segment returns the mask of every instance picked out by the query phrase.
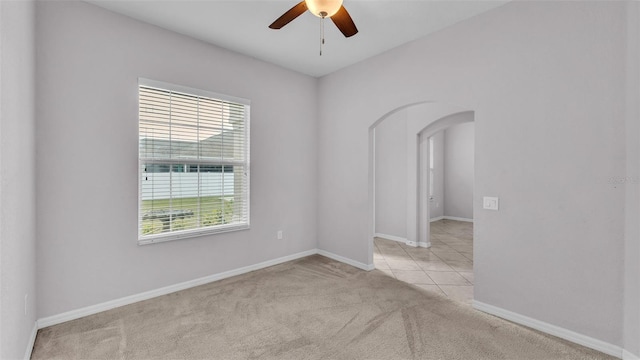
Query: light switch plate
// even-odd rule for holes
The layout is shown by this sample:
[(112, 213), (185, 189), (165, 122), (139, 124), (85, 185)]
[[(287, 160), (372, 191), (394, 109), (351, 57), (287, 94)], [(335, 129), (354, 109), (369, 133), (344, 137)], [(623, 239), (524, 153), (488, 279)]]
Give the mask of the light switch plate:
[(496, 212), (499, 208), (499, 198), (497, 197), (485, 197), (487, 196), (483, 197), (483, 208), (485, 209), (492, 210), (496, 210)]

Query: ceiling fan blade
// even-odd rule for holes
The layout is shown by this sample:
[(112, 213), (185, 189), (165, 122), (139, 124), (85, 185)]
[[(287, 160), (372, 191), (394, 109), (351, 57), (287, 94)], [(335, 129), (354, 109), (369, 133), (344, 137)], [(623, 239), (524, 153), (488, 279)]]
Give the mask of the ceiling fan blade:
[(343, 34), (346, 37), (350, 37), (356, 34), (358, 30), (355, 25), (355, 24), (347, 11), (342, 5), (337, 13), (332, 16), (331, 19), (338, 28)]
[(279, 29), (286, 25), (293, 20), (302, 14), (308, 9), (306, 4), (304, 0), (294, 6), (273, 22), (268, 28), (275, 29)]

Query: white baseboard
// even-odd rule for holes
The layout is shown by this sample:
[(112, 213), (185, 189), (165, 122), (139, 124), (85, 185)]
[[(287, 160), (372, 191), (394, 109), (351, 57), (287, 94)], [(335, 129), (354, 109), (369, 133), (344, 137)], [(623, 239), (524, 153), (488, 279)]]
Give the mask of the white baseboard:
[(430, 219), (430, 222), (433, 222), (441, 220), (450, 220), (468, 222), (473, 222), (473, 219), (459, 217), (447, 216), (441, 216), (437, 217)]
[(394, 241), (401, 242), (407, 245), (407, 246), (418, 247), (428, 248), (432, 246), (430, 242), (416, 242), (408, 240), (408, 239), (392, 235), (384, 234), (380, 233), (376, 233), (375, 232), (374, 237), (384, 238), (383, 239)]
[(36, 338), (38, 329), (38, 323), (39, 322), (35, 321), (25, 352), (24, 360), (30, 360), (31, 358), (32, 353)]
[(429, 242), (416, 242), (408, 240), (408, 239), (392, 235), (384, 234), (380, 233), (376, 233), (375, 232), (374, 237), (384, 238), (383, 239), (394, 241), (401, 242), (407, 245), (407, 246), (418, 247), (422, 247), (427, 248), (431, 247), (431, 243)]
[(492, 315), (538, 330), (543, 332), (572, 342), (607, 354), (619, 358), (623, 358), (623, 349), (620, 347), (570, 330), (554, 325), (510, 311), (474, 300), (473, 301), (473, 308)]
[[(58, 324), (122, 306), (149, 299), (242, 274), (316, 254), (347, 264), (366, 271), (375, 270), (374, 264), (365, 264), (321, 249), (313, 249), (302, 252), (240, 268), (196, 279), (173, 285), (114, 300), (40, 319), (35, 322), (25, 353), (25, 360), (30, 359), (37, 334), (38, 329)], [(513, 312), (474, 300), (473, 307), (478, 310), (558, 337), (602, 352), (626, 360), (640, 360), (638, 356), (618, 346), (550, 324)], [(418, 243), (422, 247), (429, 247), (431, 243)]]
[(321, 255), (340, 262), (347, 264), (366, 271), (370, 271), (375, 269), (375, 266), (372, 264), (366, 264), (347, 258), (327, 251), (318, 249), (317, 254)]
[[(153, 290), (97, 304), (55, 315), (39, 319), (34, 328), (32, 346), (35, 341), (37, 330), (50, 326), (77, 319), (115, 308), (183, 290), (231, 277), (301, 258), (317, 254), (336, 260), (366, 271), (370, 271), (376, 269), (372, 263), (368, 265), (324, 250), (314, 249), (290, 255), (248, 266), (176, 284)], [(29, 358), (31, 354), (29, 351)]]
[(473, 219), (457, 217), (448, 216), (444, 216), (443, 219), (450, 220), (459, 221), (468, 222), (472, 222), (473, 224)]
[(622, 357), (623, 360), (640, 360), (640, 356), (632, 354), (632, 353), (626, 350), (623, 350)]
[(409, 241), (407, 240), (405, 244), (408, 246), (417, 247), (427, 248), (431, 247), (431, 243), (429, 242), (417, 242)]
[(317, 254), (317, 249), (314, 249), (302, 252), (248, 266), (224, 272), (203, 277), (145, 292), (93, 305), (40, 319), (37, 322), (39, 329), (109, 310), (118, 307), (146, 300), (171, 293), (206, 284), (215, 281), (257, 270), (289, 261), (312, 255)]
[(405, 243), (405, 244), (409, 241), (405, 238), (399, 237), (397, 236), (379, 233), (375, 233), (373, 237), (377, 237), (389, 240)]

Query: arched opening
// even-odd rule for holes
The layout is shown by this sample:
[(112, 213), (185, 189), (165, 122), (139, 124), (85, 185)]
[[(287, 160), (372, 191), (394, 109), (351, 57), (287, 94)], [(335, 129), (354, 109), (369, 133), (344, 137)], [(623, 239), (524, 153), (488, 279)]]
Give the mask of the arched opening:
[[(473, 111), (452, 105), (425, 101), (406, 105), (390, 111), (372, 124), (369, 130), (369, 205), (371, 226), (370, 230), (369, 249), (370, 261), (374, 264), (374, 238), (378, 236), (399, 242), (407, 247), (430, 247), (429, 164), (429, 151), (427, 139), (435, 134), (457, 125), (474, 121)], [(376, 192), (378, 187), (387, 189), (392, 188), (392, 193)], [(394, 149), (391, 153), (382, 151), (381, 149)]]
[[(432, 186), (429, 171), (429, 160), (431, 156), (429, 144), (426, 140), (441, 132), (461, 124), (470, 123), (474, 122), (474, 115), (473, 111), (465, 111), (445, 116), (431, 123), (419, 132), (419, 149), (418, 172), (419, 193), (418, 198), (419, 205), (418, 220), (419, 229), (418, 234), (418, 241), (417, 245), (424, 247), (430, 247), (431, 243), (431, 228), (430, 223), (432, 207), (430, 205), (430, 192), (429, 190)], [(472, 209), (472, 202), (469, 207)]]

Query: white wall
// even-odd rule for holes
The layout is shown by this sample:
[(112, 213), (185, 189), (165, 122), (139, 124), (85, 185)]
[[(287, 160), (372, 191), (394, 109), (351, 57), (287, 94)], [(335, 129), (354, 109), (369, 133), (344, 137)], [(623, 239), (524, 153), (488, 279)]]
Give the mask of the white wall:
[[(34, 24), (35, 18), (34, 3), (30, 1), (0, 1), (0, 271), (0, 359), (19, 359), (24, 357), (36, 320), (36, 273), (35, 227), (36, 223), (35, 180), (35, 147), (34, 143), (35, 129), (35, 88), (34, 84), (35, 54)], [(25, 305), (25, 295), (29, 296)]]
[(474, 122), (454, 126), (444, 130), (444, 216), (468, 219), (473, 219), (473, 193), (474, 171)]
[[(624, 66), (626, 21), (623, 2), (538, 2), (516, 1), (320, 79), (319, 90), (319, 176), (318, 247), (363, 262), (370, 262), (368, 187), (369, 127), (389, 111), (410, 103), (427, 100), (475, 109), (476, 153), (474, 209), (476, 300), (617, 345), (622, 346), (624, 234), (624, 189), (606, 181), (608, 177), (625, 172)], [(500, 196), (501, 208), (498, 212), (482, 211), (481, 196)], [(331, 177), (334, 172), (346, 174), (339, 182)]]
[[(319, 80), (318, 173), (315, 167), (315, 80), (79, 3), (42, 3), (38, 5), (38, 165), (53, 176), (38, 179), (38, 315), (42, 317), (314, 247), (316, 201), (318, 201), (319, 247), (367, 263), (368, 236), (367, 191), (368, 127), (388, 111), (414, 101), (431, 100), (459, 104), (476, 110), (477, 151), (476, 238), (482, 240), (476, 249), (476, 299), (619, 345), (622, 341), (622, 308), (624, 292), (624, 345), (631, 353), (640, 354), (638, 199), (638, 182), (616, 183), (609, 179), (638, 174), (638, 5), (633, 3), (539, 3), (522, 1), (508, 5)], [(138, 75), (250, 98), (253, 102), (252, 128), (262, 133), (253, 142), (252, 210), (259, 215), (250, 231), (143, 247), (135, 247), (137, 146), (135, 80)], [(34, 226), (33, 162), (32, 35), (33, 18), (28, 7), (0, 1), (0, 100), (1, 287), (0, 358), (21, 358), (34, 320)], [(61, 170), (79, 164), (98, 174), (104, 164), (123, 170), (92, 185)], [(498, 213), (482, 212), (479, 201), (482, 195), (500, 195), (502, 208)], [(82, 194), (97, 190), (96, 204), (87, 204)], [(28, 316), (21, 315), (23, 294), (29, 292)], [(85, 89), (100, 83), (100, 97), (89, 96)], [(274, 242), (275, 229), (285, 228), (285, 241)], [(328, 174), (337, 171), (349, 175), (338, 182)], [(223, 71), (214, 66), (221, 63), (240, 71)], [(264, 83), (285, 79), (276, 90)], [(296, 171), (272, 172), (272, 166)], [(316, 174), (320, 199), (316, 200)], [(624, 6), (634, 10), (625, 15)]]
[[(428, 138), (432, 136), (435, 140), (434, 146), (435, 176), (434, 200), (427, 203), (430, 208), (429, 217), (433, 219), (444, 215), (445, 201), (445, 134), (444, 130), (434, 132), (424, 127), (433, 119), (441, 119), (446, 122), (473, 121), (470, 114), (448, 117), (455, 110), (450, 106), (430, 106), (434, 104), (420, 104), (395, 111), (375, 125), (374, 147), (375, 155), (375, 234), (408, 241), (429, 242), (426, 238), (419, 240), (421, 231), (417, 226), (427, 226), (416, 219), (426, 213), (426, 209), (418, 211), (417, 207), (422, 206), (418, 198), (422, 196), (428, 198), (428, 189), (425, 184), (417, 184), (419, 162), (423, 162), (424, 182), (428, 176)], [(424, 185), (426, 189), (417, 191), (417, 187)], [(453, 159), (459, 162), (460, 156), (454, 156)], [(462, 141), (466, 141), (467, 135), (462, 135)], [(473, 173), (471, 173), (470, 183), (473, 184)], [(424, 151), (423, 155), (417, 156), (419, 151)], [(452, 141), (457, 142), (456, 135)], [(462, 161), (467, 161), (464, 155)]]
[[(404, 109), (384, 120), (375, 128), (376, 142), (376, 233), (406, 238), (407, 201), (406, 197), (407, 177), (406, 173), (407, 161), (407, 152), (406, 143), (414, 138), (406, 132), (408, 110)], [(434, 198), (429, 202), (431, 219), (447, 216), (468, 219), (473, 219), (474, 124), (468, 123), (453, 126), (432, 136), (434, 140)], [(422, 137), (422, 141), (428, 146), (428, 137)], [(426, 167), (429, 159), (424, 159)]]
[(640, 359), (640, 216), (640, 100), (640, 39), (640, 3), (631, 1), (627, 5), (627, 25), (626, 84), (626, 140), (627, 144), (626, 159), (626, 175), (617, 179), (620, 186), (624, 186), (626, 193), (625, 222), (625, 274), (624, 293), (625, 297), (624, 316), (624, 330), (625, 334), (624, 343), (625, 351)]
[(376, 233), (402, 238), (406, 238), (407, 234), (406, 229), (406, 175), (407, 171), (406, 152), (406, 141), (407, 111), (399, 111), (378, 125), (375, 129), (375, 148), (376, 204)]
[(434, 144), (433, 149), (434, 170), (433, 199), (429, 204), (430, 206), (430, 218), (432, 219), (441, 217), (445, 215), (444, 211), (445, 207), (445, 182), (444, 177), (445, 173), (444, 150), (445, 140), (444, 131), (441, 131), (432, 136)]
[[(83, 2), (38, 2), (37, 44), (38, 50), (37, 167), (40, 175), (37, 181), (38, 210), (37, 233), (38, 314), (41, 318), (162, 287), (316, 248), (316, 113), (317, 82), (314, 78), (302, 75), (122, 16)], [(137, 118), (137, 77), (168, 82), (249, 99), (251, 104), (251, 230), (241, 231), (144, 246), (137, 246), (138, 147)], [(277, 230), (283, 230), (284, 240), (276, 240)]]

